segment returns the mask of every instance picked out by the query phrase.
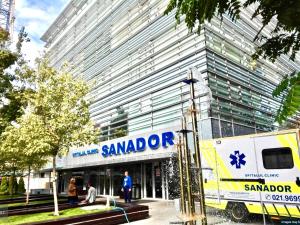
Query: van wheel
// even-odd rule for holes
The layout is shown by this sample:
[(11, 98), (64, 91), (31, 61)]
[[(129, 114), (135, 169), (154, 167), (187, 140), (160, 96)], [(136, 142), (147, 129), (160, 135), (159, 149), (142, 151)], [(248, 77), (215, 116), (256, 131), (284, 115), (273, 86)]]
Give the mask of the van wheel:
[(249, 214), (249, 213), (244, 203), (231, 203), (227, 210), (232, 221), (237, 222), (246, 222), (248, 220)]

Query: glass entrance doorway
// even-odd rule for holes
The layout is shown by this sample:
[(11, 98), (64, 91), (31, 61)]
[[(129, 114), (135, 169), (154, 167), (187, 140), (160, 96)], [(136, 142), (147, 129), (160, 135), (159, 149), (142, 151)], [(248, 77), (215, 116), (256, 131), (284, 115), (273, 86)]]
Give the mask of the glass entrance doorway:
[(155, 190), (155, 198), (162, 198), (162, 176), (161, 163), (158, 163), (158, 165), (154, 165), (154, 174)]
[(86, 195), (86, 190), (85, 185), (90, 182), (96, 189), (96, 195), (109, 195), (123, 197), (123, 192), (121, 192), (122, 184), (124, 176), (124, 172), (128, 171), (132, 179), (132, 199), (149, 198), (161, 198), (163, 199), (168, 198), (167, 187), (166, 185), (168, 181), (165, 178), (165, 174), (162, 168), (163, 163), (158, 161), (149, 161), (147, 162), (133, 163), (131, 164), (127, 163), (115, 165), (108, 165), (105, 167), (93, 167), (78, 171), (71, 171), (61, 172), (59, 179), (59, 192), (66, 194), (70, 178), (73, 177), (76, 179), (76, 184), (78, 189), (79, 195)]
[(163, 177), (163, 172), (161, 162), (154, 162), (152, 163), (148, 163), (144, 164), (144, 186), (145, 184), (144, 191), (144, 197), (149, 198), (163, 198), (165, 197), (163, 193), (164, 188)]
[(80, 195), (85, 195), (86, 193), (86, 191), (84, 189), (84, 171), (77, 171), (79, 172), (75, 171), (77, 172), (72, 172), (72, 177), (75, 178), (75, 183), (77, 190), (77, 194)]
[(145, 181), (146, 179), (145, 186), (145, 193), (146, 191), (145, 196), (148, 198), (153, 198), (153, 176), (152, 167), (152, 163), (148, 163), (146, 164), (145, 165)]
[(141, 164), (128, 164), (126, 165), (122, 165), (116, 166), (111, 170), (113, 171), (112, 175), (113, 195), (123, 197), (123, 193), (121, 191), (124, 174), (125, 171), (128, 171), (129, 175), (132, 179), (132, 186), (133, 184), (132, 191), (132, 198), (140, 198), (141, 196), (141, 182), (142, 178), (141, 169)]

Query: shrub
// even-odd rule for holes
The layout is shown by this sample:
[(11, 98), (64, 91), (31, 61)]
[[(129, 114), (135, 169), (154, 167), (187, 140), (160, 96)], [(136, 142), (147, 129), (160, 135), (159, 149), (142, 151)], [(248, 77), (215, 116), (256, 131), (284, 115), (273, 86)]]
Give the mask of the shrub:
[(7, 177), (2, 177), (2, 179), (0, 187), (0, 194), (4, 195), (8, 194), (8, 186)]
[(18, 191), (17, 192), (21, 194), (25, 193), (26, 192), (25, 185), (23, 177), (20, 177), (18, 185)]

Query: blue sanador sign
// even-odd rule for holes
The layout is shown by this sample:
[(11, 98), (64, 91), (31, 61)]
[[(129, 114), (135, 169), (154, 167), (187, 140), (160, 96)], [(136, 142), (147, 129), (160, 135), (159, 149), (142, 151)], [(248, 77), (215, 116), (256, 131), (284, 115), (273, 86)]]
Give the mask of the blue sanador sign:
[[(103, 157), (107, 157), (120, 155), (145, 151), (148, 148), (152, 150), (156, 150), (160, 147), (166, 148), (170, 146), (174, 145), (174, 133), (169, 131), (170, 132), (164, 132), (159, 135), (157, 134), (151, 134), (148, 138), (140, 137), (133, 139), (126, 140), (117, 142), (116, 143), (106, 144), (102, 146), (101, 150), (101, 154)], [(94, 149), (83, 150), (81, 151), (79, 150), (73, 153), (72, 154), (73, 157), (80, 157), (90, 155), (98, 154), (99, 152), (98, 148), (94, 148)]]
[(115, 143), (113, 143), (109, 145), (103, 145), (102, 148), (102, 153), (101, 153), (103, 157), (107, 157), (119, 155), (139, 152), (143, 152), (145, 149), (150, 148), (151, 150), (155, 150), (161, 146), (165, 148), (174, 145), (174, 133), (172, 132), (163, 132), (161, 135), (155, 134), (150, 135), (147, 139), (143, 137), (139, 137), (133, 140), (132, 139)]

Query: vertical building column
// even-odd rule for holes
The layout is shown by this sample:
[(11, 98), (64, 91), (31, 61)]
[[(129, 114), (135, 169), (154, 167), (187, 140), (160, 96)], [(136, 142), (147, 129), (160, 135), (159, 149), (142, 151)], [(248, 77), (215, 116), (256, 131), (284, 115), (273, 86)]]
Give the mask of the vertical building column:
[(165, 187), (166, 189), (165, 178), (165, 172), (163, 168), (163, 164), (164, 163), (160, 162), (161, 177), (162, 181), (162, 199), (166, 199), (166, 191)]
[(156, 194), (155, 189), (156, 188), (155, 185), (156, 187), (155, 180), (155, 174), (154, 167), (154, 163), (150, 163), (152, 164), (151, 174), (152, 173), (151, 175), (152, 179), (152, 198), (156, 198)]
[(147, 197), (146, 186), (146, 167), (145, 163), (142, 163), (142, 169), (143, 167), (142, 176), (143, 183), (141, 187), (143, 195), (143, 198), (146, 198)]
[(143, 165), (145, 164), (141, 163), (141, 174), (140, 172), (141, 176), (140, 190), (141, 192), (141, 199), (144, 198), (144, 193), (143, 189), (144, 183), (144, 177), (143, 172), (144, 170)]
[(166, 198), (164, 199), (169, 200), (169, 184), (168, 186), (169, 180), (169, 174), (168, 176), (169, 172), (165, 177), (166, 184), (165, 187), (166, 185), (165, 191), (166, 189)]
[(113, 184), (113, 180), (112, 177), (113, 179), (112, 173), (113, 175), (113, 168), (110, 168), (109, 184), (110, 186), (110, 195), (113, 196), (114, 192)]

